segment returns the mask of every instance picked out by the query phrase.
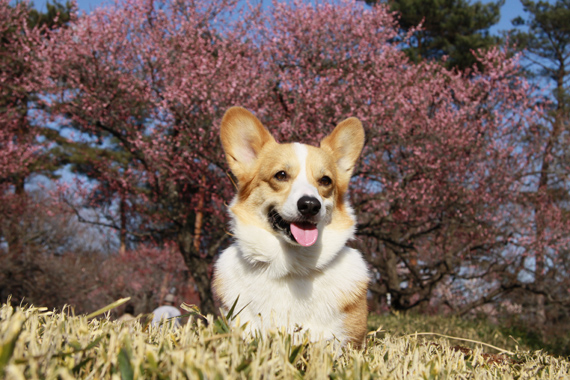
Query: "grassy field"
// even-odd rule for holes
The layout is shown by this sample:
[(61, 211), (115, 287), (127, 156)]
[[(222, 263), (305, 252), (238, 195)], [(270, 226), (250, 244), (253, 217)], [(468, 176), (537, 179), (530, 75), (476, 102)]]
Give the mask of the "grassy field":
[[(69, 308), (57, 313), (34, 307), (14, 308), (5, 304), (0, 309), (0, 378), (15, 379), (73, 379), (77, 378), (148, 379), (223, 379), (227, 378), (276, 379), (306, 378), (311, 379), (490, 379), (494, 378), (515, 379), (559, 379), (570, 378), (570, 361), (538, 351), (528, 351), (512, 339), (489, 327), (460, 321), (402, 316), (370, 317), (371, 332), (366, 350), (341, 349), (325, 342), (311, 343), (303, 340), (296, 342), (288, 335), (276, 330), (265, 337), (251, 337), (244, 339), (239, 329), (230, 329), (226, 320), (209, 318), (208, 326), (191, 322), (180, 328), (151, 328), (144, 317), (134, 321), (122, 323), (105, 318), (102, 310), (88, 316), (73, 316)], [(476, 343), (432, 335), (414, 334), (424, 332), (434, 326), (440, 326), (439, 333), (480, 342)]]

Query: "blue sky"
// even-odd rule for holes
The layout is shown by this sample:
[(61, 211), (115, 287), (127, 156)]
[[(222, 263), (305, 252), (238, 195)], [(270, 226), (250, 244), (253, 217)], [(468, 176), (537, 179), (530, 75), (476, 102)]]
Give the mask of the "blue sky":
[[(507, 0), (501, 10), (501, 19), (499, 23), (491, 29), (491, 33), (495, 34), (502, 30), (506, 30), (511, 28), (511, 20), (519, 15), (523, 17), (524, 13), (520, 0)], [(88, 12), (95, 8), (101, 4), (106, 2), (106, 0), (77, 0), (78, 5), (81, 10)], [(45, 7), (46, 0), (33, 0), (34, 4), (40, 9)], [(267, 3), (270, 0), (263, 0)], [(483, 0), (483, 2), (488, 2), (488, 0)]]
[(491, 28), (491, 34), (497, 34), (498, 31), (511, 29), (512, 25), (511, 20), (519, 16), (524, 16), (524, 11), (520, 0), (506, 0), (505, 3), (501, 9), (501, 18), (498, 24)]

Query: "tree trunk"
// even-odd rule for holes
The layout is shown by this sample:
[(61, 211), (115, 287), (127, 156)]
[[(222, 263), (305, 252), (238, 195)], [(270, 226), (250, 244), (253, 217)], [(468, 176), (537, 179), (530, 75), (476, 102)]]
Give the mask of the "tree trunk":
[(8, 228), (8, 233), (6, 237), (8, 245), (8, 252), (14, 259), (21, 256), (24, 252), (24, 244), (22, 240), (21, 221), (22, 212), (23, 212), (26, 204), (25, 181), (25, 176), (18, 176), (15, 180), (14, 186), (15, 198), (8, 207), (10, 211), (10, 220)]
[(535, 207), (536, 235), (535, 272), (534, 284), (538, 293), (536, 296), (536, 306), (537, 322), (541, 327), (546, 323), (545, 301), (545, 296), (542, 294), (545, 290), (544, 286), (545, 268), (545, 230), (548, 216), (544, 214), (542, 205), (552, 203), (548, 189), (548, 178), (554, 158), (553, 151), (564, 129), (564, 113), (565, 109), (564, 96), (564, 86), (565, 70), (557, 76), (557, 87), (555, 93), (557, 100), (557, 106), (554, 112), (554, 119), (552, 125), (552, 132), (546, 144), (542, 158), (542, 165), (539, 180)]
[[(195, 223), (194, 232), (194, 238), (193, 245), (194, 243), (194, 248), (198, 253), (200, 250), (200, 246), (202, 230), (203, 222), (203, 210), (205, 199), (205, 190), (203, 187), (200, 191)], [(205, 183), (205, 174), (202, 177), (202, 183)]]
[(385, 278), (384, 283), (386, 284), (391, 301), (389, 307), (395, 310), (405, 310), (405, 304), (404, 297), (401, 291), (400, 279), (398, 275), (398, 255), (390, 248), (386, 246), (386, 252), (385, 267), (382, 274)]
[(195, 249), (194, 242), (194, 235), (190, 224), (186, 224), (181, 230), (178, 235), (178, 245), (184, 261), (192, 276), (200, 298), (200, 309), (203, 314), (215, 314), (216, 312), (213, 294), (211, 288), (211, 282), (210, 269), (212, 262), (211, 258), (202, 258), (199, 251)]
[(126, 214), (126, 205), (125, 194), (121, 191), (120, 198), (120, 204), (119, 208), (120, 216), (120, 244), (119, 253), (122, 257), (125, 254), (126, 250), (127, 230), (126, 225), (127, 221)]

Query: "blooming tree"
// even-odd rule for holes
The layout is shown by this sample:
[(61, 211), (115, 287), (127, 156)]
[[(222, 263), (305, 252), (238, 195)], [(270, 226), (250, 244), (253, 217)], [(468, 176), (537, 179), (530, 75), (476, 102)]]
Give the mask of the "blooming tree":
[[(390, 294), (395, 308), (407, 309), (430, 302), (436, 294), (449, 296), (444, 300), (455, 313), (465, 313), (514, 289), (532, 290), (523, 279), (530, 266), (525, 257), (534, 246), (550, 242), (533, 238), (526, 222), (533, 211), (525, 206), (525, 192), (532, 177), (532, 161), (544, 139), (535, 127), (541, 115), (529, 86), (519, 76), (516, 61), (499, 48), (477, 53), (484, 71), (456, 72), (433, 62), (411, 63), (401, 51), (394, 16), (383, 5), (367, 9), (352, 2), (308, 4), (300, 3), (274, 3), (268, 11), (240, 9), (225, 1), (204, 5), (180, 1), (124, 0), (75, 19), (68, 28), (51, 34), (49, 52), (53, 81), (49, 91), (53, 115), (62, 115), (86, 149), (81, 171), (95, 181), (84, 188), (94, 205), (102, 199), (120, 204), (115, 215), (110, 212), (106, 223), (121, 230), (128, 219), (130, 236), (157, 242), (174, 240), (196, 283), (204, 311), (215, 311), (209, 286), (211, 264), (225, 240), (225, 206), (234, 194), (218, 139), (219, 118), (230, 105), (249, 107), (281, 141), (297, 140), (315, 144), (341, 120), (352, 115), (361, 119), (366, 129), (366, 145), (352, 184), (352, 196), (359, 222), (357, 245), (365, 254), (377, 275), (371, 288), (378, 295)], [(551, 218), (549, 231), (557, 231), (553, 257), (568, 244), (563, 218)]]
[(52, 114), (65, 116), (66, 127), (78, 132), (76, 136), (91, 152), (82, 164), (82, 171), (97, 182), (86, 187), (91, 201), (117, 198), (123, 213), (114, 220), (111, 214), (106, 224), (120, 229), (128, 216), (135, 227), (129, 232), (140, 239), (160, 242), (175, 240), (187, 266), (193, 275), (205, 312), (215, 312), (210, 286), (210, 266), (219, 247), (226, 239), (223, 217), (232, 189), (227, 181), (217, 131), (218, 121), (229, 106), (239, 103), (256, 110), (262, 92), (256, 89), (259, 81), (258, 64), (250, 47), (243, 43), (243, 29), (221, 27), (221, 21), (234, 5), (226, 2), (204, 5), (187, 2), (162, 2), (132, 0), (98, 9), (76, 20), (70, 28), (56, 32), (52, 37), (51, 55), (53, 86), (50, 90), (53, 98)]
[(14, 185), (19, 172), (25, 171), (32, 153), (30, 136), (26, 133), (29, 128), (26, 102), (30, 93), (39, 88), (38, 83), (40, 74), (38, 65), (34, 61), (35, 45), (38, 45), (39, 35), (37, 28), (30, 30), (27, 25), (27, 8), (24, 3), (11, 7), (8, 1), (1, 0), (0, 5), (0, 34), (1, 38), (0, 55), (0, 186)]
[[(448, 305), (457, 313), (464, 313), (513, 289), (521, 287), (520, 274), (527, 267), (520, 249), (531, 249), (527, 242), (513, 240), (525, 226), (526, 210), (520, 206), (520, 191), (524, 190), (523, 178), (528, 178), (529, 162), (542, 141), (535, 128), (541, 113), (527, 83), (519, 77), (517, 61), (498, 48), (479, 53), (479, 63), (485, 67), (484, 75), (475, 68), (468, 72), (450, 71), (433, 62), (410, 63), (393, 40), (397, 41), (394, 17), (382, 6), (364, 10), (352, 3), (308, 5), (298, 2), (294, 4), (275, 4), (275, 10), (261, 27), (264, 38), (260, 45), (272, 74), (271, 99), (260, 112), (263, 120), (279, 131), (284, 139), (295, 138), (316, 142), (339, 120), (349, 116), (360, 117), (366, 129), (367, 140), (360, 166), (356, 171), (352, 193), (359, 220), (357, 244), (365, 253), (379, 276), (372, 288), (380, 294), (390, 294), (395, 308), (406, 309), (423, 304), (432, 299), (437, 286), (450, 287)], [(477, 295), (465, 287), (476, 279), (480, 285)]]
[(6, 243), (9, 251), (16, 253), (21, 250), (17, 228), (15, 221), (24, 201), (24, 181), (30, 170), (30, 166), (34, 163), (34, 154), (37, 150), (35, 138), (36, 134), (30, 124), (29, 110), (33, 94), (39, 91), (46, 83), (45, 62), (40, 59), (41, 44), (40, 29), (28, 27), (28, 8), (24, 2), (11, 6), (7, 0), (0, 0), (0, 213), (4, 222), (11, 219), (14, 223), (10, 225), (4, 224), (0, 231), (0, 241)]

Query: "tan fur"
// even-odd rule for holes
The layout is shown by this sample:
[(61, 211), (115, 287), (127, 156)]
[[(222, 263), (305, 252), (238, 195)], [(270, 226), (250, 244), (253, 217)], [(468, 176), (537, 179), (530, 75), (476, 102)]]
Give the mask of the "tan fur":
[(337, 202), (337, 208), (333, 211), (333, 215), (331, 223), (329, 226), (330, 229), (335, 230), (342, 230), (350, 228), (355, 224), (352, 218), (346, 210), (343, 203), (339, 204)]
[(368, 315), (367, 298), (366, 299), (368, 283), (360, 283), (357, 287), (356, 291), (349, 294), (341, 301), (341, 307), (345, 315), (343, 322), (345, 330), (350, 338), (349, 341), (357, 348), (361, 348), (364, 343), (367, 331), (367, 313)]
[[(338, 191), (338, 175), (335, 161), (333, 156), (320, 149), (311, 146), (307, 146), (308, 150), (307, 166), (310, 174), (310, 178), (312, 185), (319, 189), (319, 194), (324, 198), (329, 198), (336, 191)], [(326, 188), (319, 186), (317, 179), (327, 176), (332, 179), (334, 186)]]
[(223, 298), (223, 282), (222, 278), (214, 273), (212, 280), (212, 291), (216, 300), (223, 304), (226, 302)]
[(348, 118), (339, 124), (330, 135), (323, 139), (320, 145), (322, 149), (328, 152), (335, 158), (338, 169), (338, 177), (340, 192), (343, 193), (347, 190), (354, 166), (362, 149), (364, 142), (364, 131), (359, 120), (355, 118)]
[[(276, 142), (270, 134), (256, 118), (248, 111), (240, 107), (231, 107), (225, 114), (222, 120), (221, 140), (226, 156), (227, 161), (232, 171), (241, 183), (241, 177), (245, 174), (252, 171), (252, 166), (256, 161), (256, 157), (262, 149), (267, 143)], [(251, 146), (251, 150), (239, 150), (245, 145)], [(249, 144), (242, 144), (243, 140)]]
[[(239, 219), (243, 224), (255, 224), (266, 229), (271, 230), (265, 217), (260, 219), (251, 217), (259, 213), (260, 205), (268, 199), (271, 199), (273, 204), (280, 204), (284, 202), (289, 193), (291, 183), (277, 181), (274, 177), (276, 171), (285, 170), (292, 175), (297, 175), (300, 169), (299, 164), (295, 159), (295, 155), (291, 144), (278, 144), (274, 142), (269, 142), (259, 153), (256, 163), (249, 172), (243, 174), (238, 186), (238, 197), (239, 201), (232, 207), (232, 211)], [(261, 210), (262, 215), (266, 215), (266, 210)]]

